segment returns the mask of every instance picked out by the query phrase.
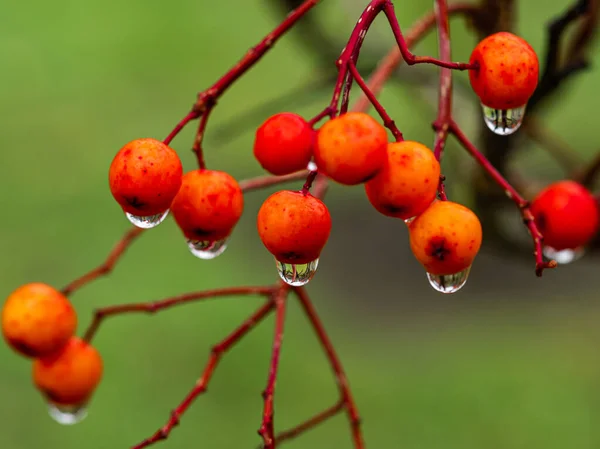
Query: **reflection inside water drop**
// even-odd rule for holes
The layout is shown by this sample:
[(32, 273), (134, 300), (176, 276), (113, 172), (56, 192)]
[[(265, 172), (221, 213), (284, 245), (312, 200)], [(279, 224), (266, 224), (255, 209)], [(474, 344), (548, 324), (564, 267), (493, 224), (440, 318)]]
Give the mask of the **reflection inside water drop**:
[(526, 105), (518, 108), (503, 110), (495, 109), (482, 105), (484, 120), (489, 129), (496, 134), (501, 135), (509, 135), (515, 133), (521, 125), (525, 114)]
[(547, 246), (543, 248), (543, 254), (546, 258), (555, 260), (559, 264), (568, 264), (573, 262), (581, 258), (585, 253), (585, 249), (581, 247), (573, 249), (556, 250), (553, 248)]
[(165, 212), (149, 216), (138, 216), (128, 213), (125, 214), (128, 220), (134, 225), (140, 228), (144, 229), (148, 229), (153, 228), (157, 226), (162, 223), (169, 214), (168, 208)]
[(223, 239), (221, 240), (213, 241), (187, 240), (188, 247), (191, 253), (195, 256), (201, 259), (208, 260), (216, 258), (220, 255), (226, 250), (227, 246), (227, 239)]
[(317, 170), (317, 166), (315, 162), (311, 161), (310, 161), (307, 166), (307, 169), (310, 171), (315, 171)]
[(281, 279), (289, 285), (294, 286), (302, 286), (307, 284), (313, 277), (318, 267), (319, 259), (317, 259), (305, 264), (290, 264), (281, 262), (276, 259), (276, 265), (278, 273)]
[(85, 405), (76, 406), (56, 405), (58, 404), (48, 403), (48, 413), (54, 420), (60, 424), (65, 425), (73, 425), (78, 423), (85, 419), (87, 415), (87, 409)]
[(430, 284), (433, 288), (439, 292), (447, 294), (454, 293), (461, 289), (466, 283), (470, 272), (471, 266), (462, 271), (454, 274), (446, 275), (438, 275), (427, 273), (427, 277)]

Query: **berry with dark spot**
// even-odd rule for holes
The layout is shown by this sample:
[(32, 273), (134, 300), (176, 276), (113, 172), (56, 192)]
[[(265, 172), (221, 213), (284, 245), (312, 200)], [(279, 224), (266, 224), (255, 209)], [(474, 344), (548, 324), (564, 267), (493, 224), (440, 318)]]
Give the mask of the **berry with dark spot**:
[(2, 312), (2, 329), (5, 340), (14, 350), (27, 357), (40, 357), (54, 353), (61, 349), (73, 335), (77, 326), (77, 315), (71, 303), (66, 296), (52, 287), (43, 283), (29, 283), (18, 288), (11, 293), (4, 304)]
[(319, 258), (321, 252), (328, 240), (331, 231), (332, 223), (328, 208), (322, 201), (308, 193), (297, 191), (282, 190), (273, 194), (266, 199), (258, 212), (257, 223), (258, 232), (261, 240), (269, 252), (280, 262), (292, 264), (306, 264)]
[(478, 217), (468, 208), (460, 204), (449, 201), (435, 201), (421, 214), (408, 224), (411, 249), (415, 257), (425, 268), (427, 272), (436, 275), (449, 275), (461, 272), (470, 266), (478, 253), (482, 242), (482, 228)]

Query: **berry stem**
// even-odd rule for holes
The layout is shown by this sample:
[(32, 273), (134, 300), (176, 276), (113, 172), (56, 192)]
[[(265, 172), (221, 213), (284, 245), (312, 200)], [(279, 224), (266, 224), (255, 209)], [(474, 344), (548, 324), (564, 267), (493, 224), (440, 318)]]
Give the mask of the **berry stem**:
[(342, 365), (331, 341), (304, 287), (297, 287), (292, 289), (297, 297), (327, 357), (335, 376), (340, 395), (340, 399), (347, 413), (350, 424), (355, 449), (365, 449), (362, 433), (360, 426), (360, 417), (352, 395), (348, 381)]
[(166, 439), (174, 427), (179, 424), (180, 418), (187, 410), (196, 398), (205, 392), (216, 368), (222, 356), (228, 351), (248, 333), (252, 328), (266, 317), (274, 309), (275, 302), (273, 297), (267, 303), (262, 306), (247, 319), (237, 328), (224, 339), (212, 348), (210, 356), (206, 364), (202, 375), (184, 399), (173, 411), (167, 423), (151, 436), (140, 443), (132, 447), (132, 449), (142, 449), (162, 440)]
[(520, 210), (524, 223), (527, 227), (532, 237), (534, 245), (534, 254), (536, 262), (536, 276), (541, 277), (545, 268), (554, 268), (558, 265), (554, 259), (544, 263), (542, 249), (542, 241), (543, 237), (538, 229), (529, 207), (529, 202), (524, 199), (501, 174), (473, 144), (454, 121), (450, 122), (450, 131), (457, 139), (466, 150), (499, 186), (503, 189), (508, 197), (517, 205)]
[(580, 175), (575, 177), (578, 182), (579, 182), (587, 188), (591, 188), (593, 185), (597, 176), (600, 171), (600, 153), (599, 151), (586, 169), (582, 171)]
[(192, 110), (179, 122), (164, 140), (163, 143), (169, 146), (172, 141), (183, 129), (189, 122), (193, 120), (198, 118), (198, 114), (196, 111)]
[(202, 115), (200, 119), (197, 131), (195, 137), (192, 151), (194, 152), (196, 156), (199, 169), (205, 169), (205, 162), (203, 152), (202, 144), (205, 131), (212, 108), (207, 108)]
[(318, 174), (317, 170), (313, 171), (310, 171), (303, 186), (302, 191), (303, 194), (306, 195), (308, 194), (313, 183)]
[(92, 340), (103, 321), (107, 318), (112, 316), (133, 313), (145, 313), (152, 314), (175, 306), (193, 302), (227, 296), (256, 295), (272, 295), (274, 288), (271, 287), (241, 286), (243, 287), (231, 287), (219, 289), (188, 293), (159, 300), (150, 302), (123, 304), (101, 308), (96, 310), (92, 321), (84, 335), (83, 339), (88, 342)]
[(247, 192), (269, 187), (293, 181), (297, 181), (306, 178), (311, 172), (308, 170), (303, 170), (286, 175), (279, 176), (273, 175), (265, 175), (240, 181), (239, 185), (242, 191)]
[(266, 388), (263, 393), (264, 404), (262, 421), (258, 433), (263, 439), (265, 449), (275, 449), (276, 443), (274, 429), (274, 396), (279, 364), (281, 349), (283, 341), (284, 327), (286, 312), (286, 302), (289, 289), (285, 283), (275, 295), (275, 306), (276, 310), (274, 338), (272, 348), (272, 352), (268, 378)]
[(386, 127), (391, 131), (397, 142), (400, 142), (404, 140), (401, 132), (397, 127), (393, 119), (392, 119), (373, 93), (369, 88), (367, 84), (360, 74), (354, 62), (350, 62), (348, 66), (352, 76), (367, 97), (382, 119)]
[(143, 233), (144, 229), (135, 227), (131, 227), (115, 245), (103, 263), (72, 282), (62, 289), (62, 293), (67, 296), (68, 296), (85, 285), (101, 277), (109, 274), (114, 268), (117, 263), (132, 243)]

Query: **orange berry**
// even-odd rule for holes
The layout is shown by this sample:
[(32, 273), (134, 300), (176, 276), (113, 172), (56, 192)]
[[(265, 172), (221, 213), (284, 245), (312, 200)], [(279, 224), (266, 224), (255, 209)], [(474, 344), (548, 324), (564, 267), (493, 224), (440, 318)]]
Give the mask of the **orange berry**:
[(600, 226), (600, 219), (598, 205), (593, 195), (582, 185), (576, 182), (566, 180), (553, 183), (542, 190), (531, 203), (531, 210), (538, 228), (544, 237), (543, 244), (556, 250), (575, 249), (586, 245), (596, 234)]
[(102, 378), (103, 370), (103, 364), (101, 356), (94, 347), (77, 337), (72, 337), (60, 352), (50, 356), (36, 359), (33, 364), (32, 374), (34, 384), (52, 404), (67, 406), (76, 406), (85, 404), (91, 396)]
[(229, 236), (242, 215), (244, 204), (243, 192), (235, 179), (225, 172), (212, 170), (199, 169), (188, 172), (184, 175), (182, 185), (179, 192), (171, 204), (172, 215), (185, 236), (190, 240), (213, 241), (221, 240)]
[(469, 77), (472, 88), (480, 99), (482, 104), (493, 109), (506, 110), (520, 107), (525, 105), (535, 90), (538, 84), (539, 64), (536, 52), (525, 40), (509, 32), (500, 32), (491, 35), (482, 40), (474, 49), (470, 58), (470, 63), (479, 63), (479, 68), (475, 70), (469, 70)]
[(258, 213), (257, 222), (258, 232), (261, 240), (269, 252), (271, 252), (279, 262), (292, 264), (306, 264), (319, 258), (321, 252), (328, 240), (332, 225), (331, 218), (327, 207), (322, 201), (308, 193), (285, 190), (274, 193), (265, 200)]
[(109, 172), (109, 184), (112, 195), (121, 206), (125, 212), (138, 216), (146, 217), (162, 213), (169, 209), (171, 203), (180, 188), (183, 170), (181, 162), (176, 152), (162, 142), (151, 138), (141, 138), (127, 143), (116, 155), (111, 164)]
[(412, 141), (390, 142), (387, 147), (387, 160), (377, 175), (365, 184), (365, 191), (370, 202), (381, 214), (406, 220), (419, 214), (429, 207), (436, 197), (440, 174), (440, 165), (431, 150), (420, 143)]
[(311, 159), (314, 136), (314, 131), (306, 120), (299, 115), (292, 113), (280, 113), (274, 115), (265, 121), (256, 131), (253, 152), (255, 157), (264, 169), (275, 175), (286, 175), (306, 168)]
[(460, 204), (448, 201), (435, 201), (430, 207), (408, 224), (411, 249), (416, 258), (425, 268), (428, 273), (435, 275), (448, 275), (461, 272), (471, 265), (480, 248), (482, 240), (482, 228), (478, 217), (468, 208)]
[(363, 183), (373, 178), (384, 164), (387, 156), (386, 152), (388, 140), (387, 132), (385, 128), (369, 115), (361, 112), (349, 112), (326, 122), (317, 132), (314, 155), (319, 171), (338, 183), (346, 185), (354, 185)]
[(18, 288), (10, 294), (5, 303), (2, 312), (2, 329), (4, 338), (14, 350), (27, 357), (39, 357), (54, 353), (61, 349), (73, 335), (77, 326), (77, 315), (71, 303), (65, 295), (48, 285), (41, 283), (29, 283)]

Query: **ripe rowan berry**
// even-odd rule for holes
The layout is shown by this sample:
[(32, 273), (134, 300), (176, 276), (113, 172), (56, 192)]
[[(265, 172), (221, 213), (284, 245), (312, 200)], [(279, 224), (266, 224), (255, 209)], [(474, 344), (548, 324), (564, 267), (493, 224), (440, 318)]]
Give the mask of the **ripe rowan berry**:
[(368, 114), (357, 112), (349, 112), (328, 121), (318, 130), (314, 150), (314, 155), (319, 171), (338, 183), (346, 185), (354, 185), (366, 182), (374, 177), (386, 161), (388, 137), (386, 129)]
[(440, 174), (440, 165), (433, 153), (429, 148), (417, 142), (411, 141), (389, 143), (387, 147), (387, 160), (376, 176), (365, 184), (365, 190), (370, 203), (381, 213), (386, 216), (399, 218), (406, 220), (419, 214), (429, 207), (436, 197)]
[(83, 340), (77, 337), (72, 337), (68, 342), (59, 352), (49, 356), (35, 359), (33, 365), (32, 374), (34, 384), (51, 403), (60, 406), (82, 406), (89, 400), (100, 381), (103, 373), (103, 364), (101, 356), (95, 348)]
[(255, 157), (264, 169), (273, 174), (281, 176), (305, 169), (311, 160), (314, 136), (314, 131), (306, 120), (298, 114), (285, 112), (273, 115), (258, 128), (256, 132), (253, 151)]
[(478, 217), (468, 208), (460, 204), (448, 201), (435, 201), (427, 209), (408, 224), (411, 249), (416, 258), (425, 268), (428, 273), (435, 275), (449, 275), (458, 273), (470, 267), (480, 248), (482, 240), (482, 228)]
[(242, 215), (244, 204), (243, 192), (235, 179), (230, 175), (221, 171), (202, 169), (197, 169), (184, 174), (181, 188), (171, 204), (171, 211), (176, 222), (187, 239), (192, 240), (214, 242), (228, 237)]
[(142, 138), (131, 141), (121, 148), (112, 161), (109, 172), (109, 184), (112, 195), (126, 213), (139, 217), (148, 217), (163, 213), (168, 210), (172, 201), (180, 188), (183, 170), (181, 162), (176, 152), (162, 142), (151, 138)]
[(283, 190), (273, 194), (266, 199), (258, 212), (257, 223), (258, 232), (261, 240), (269, 252), (280, 262), (288, 264), (306, 264), (319, 258), (321, 252), (328, 240), (331, 230), (332, 222), (327, 206), (320, 200), (309, 193), (298, 191)]
[(77, 315), (69, 299), (51, 286), (41, 283), (29, 283), (18, 288), (11, 293), (5, 302), (2, 312), (2, 329), (5, 340), (15, 350), (26, 357), (40, 357), (54, 353), (62, 348), (75, 332), (77, 325)]
[(538, 229), (543, 234), (543, 244), (555, 250), (574, 249), (584, 246), (597, 234), (600, 224), (600, 219), (598, 205), (592, 194), (582, 185), (573, 181), (565, 180), (551, 184), (539, 192), (531, 204), (531, 211)]
[(478, 69), (468, 71), (471, 85), (483, 105), (493, 109), (507, 110), (525, 106), (538, 85), (539, 64), (536, 52), (524, 39), (508, 32), (498, 32), (487, 37), (480, 42), (473, 51), (470, 58), (470, 64), (478, 64)]

